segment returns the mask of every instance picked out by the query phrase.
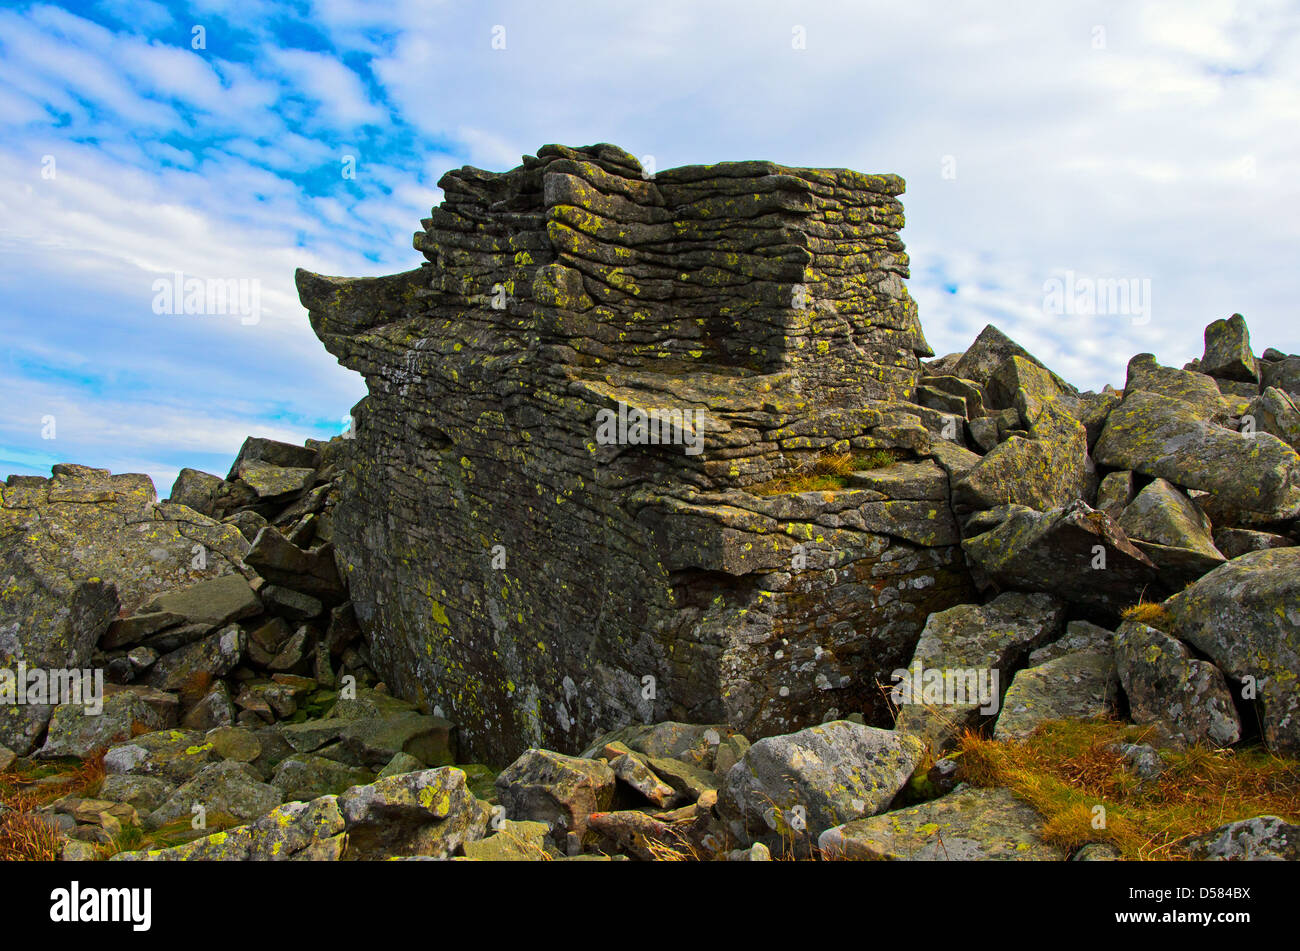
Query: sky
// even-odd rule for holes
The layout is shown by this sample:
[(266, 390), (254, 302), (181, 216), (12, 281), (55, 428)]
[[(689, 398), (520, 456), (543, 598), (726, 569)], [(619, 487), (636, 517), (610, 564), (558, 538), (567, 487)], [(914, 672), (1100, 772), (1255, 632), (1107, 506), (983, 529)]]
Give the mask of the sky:
[[(293, 287), (294, 268), (347, 276), (391, 274), (420, 264), (410, 236), (440, 199), (439, 176), (464, 164), (504, 171), (544, 144), (616, 143), (657, 168), (742, 159), (902, 174), (912, 292), (929, 342), (938, 354), (961, 350), (992, 322), (1081, 389), (1122, 384), (1128, 357), (1145, 351), (1176, 367), (1201, 354), (1205, 324), (1240, 311), (1250, 324), (1255, 348), (1300, 352), (1296, 265), (1300, 243), (1300, 4), (1280, 2), (839, 2), (797, 0), (437, 2), (100, 0), (78, 4), (6, 3), (0, 18), (0, 474), (45, 474), (58, 461), (150, 474), (163, 497), (183, 466), (224, 474), (247, 434), (297, 441), (334, 436), (366, 389), (359, 375), (340, 368), (314, 337)], [(238, 292), (216, 313), (177, 313), (171, 288), (196, 284)]]

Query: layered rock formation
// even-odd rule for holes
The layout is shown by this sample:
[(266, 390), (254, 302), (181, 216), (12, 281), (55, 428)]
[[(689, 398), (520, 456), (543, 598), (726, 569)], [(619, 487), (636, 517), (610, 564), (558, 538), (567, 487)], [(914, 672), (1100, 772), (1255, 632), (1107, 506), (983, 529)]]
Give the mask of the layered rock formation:
[[(863, 707), (883, 716), (876, 681), (908, 657), (927, 615), (969, 597), (944, 468), (931, 460), (933, 443), (960, 436), (960, 418), (912, 403), (921, 355), (930, 354), (906, 291), (899, 178), (748, 162), (675, 169), (647, 177), (633, 157), (609, 145), (576, 150), (550, 145), (507, 174), (465, 168), (443, 177), (444, 200), (414, 238), (429, 264), (389, 278), (345, 280), (298, 272), (298, 289), (324, 345), (367, 380), (336, 518), (336, 541), (376, 669), (399, 693), (448, 712), (470, 748), (506, 757), (531, 744), (573, 752), (609, 723), (657, 719), (725, 721), (759, 735), (789, 730)], [(841, 456), (845, 473), (870, 449), (922, 462), (925, 478), (880, 478), (848, 492), (760, 494), (773, 480), (811, 471), (826, 454)], [(670, 420), (669, 444), (605, 443), (599, 428), (602, 412)]]

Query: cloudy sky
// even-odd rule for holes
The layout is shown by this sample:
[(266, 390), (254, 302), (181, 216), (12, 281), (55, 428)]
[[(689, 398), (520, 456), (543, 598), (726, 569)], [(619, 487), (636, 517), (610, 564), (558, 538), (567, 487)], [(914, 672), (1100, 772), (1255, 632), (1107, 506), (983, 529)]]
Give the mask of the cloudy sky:
[[(615, 142), (659, 167), (752, 158), (904, 175), (912, 292), (936, 352), (960, 350), (993, 321), (1078, 386), (1120, 385), (1128, 356), (1145, 350), (1176, 366), (1201, 353), (1204, 324), (1237, 311), (1248, 317), (1256, 347), (1300, 351), (1296, 263), (1300, 250), (1300, 13), (1295, 2), (1060, 3), (820, 2), (813, 0), (658, 0), (654, 3), (303, 0), (280, 4), (249, 0), (103, 0), (71, 4), (9, 3), (0, 13), (0, 406), (0, 473), (44, 474), (59, 460), (152, 474), (163, 497), (182, 465), (223, 473), (246, 434), (295, 440), (333, 435), (365, 389), (359, 377), (338, 367), (313, 337), (292, 285), (295, 266), (345, 276), (389, 273), (418, 265), (410, 234), (440, 197), (439, 175), (463, 164), (504, 171), (545, 143)], [(160, 315), (157, 286), (182, 279), (240, 281), (257, 306), (222, 315)], [(1086, 312), (1089, 291), (1119, 283), (1133, 294)]]

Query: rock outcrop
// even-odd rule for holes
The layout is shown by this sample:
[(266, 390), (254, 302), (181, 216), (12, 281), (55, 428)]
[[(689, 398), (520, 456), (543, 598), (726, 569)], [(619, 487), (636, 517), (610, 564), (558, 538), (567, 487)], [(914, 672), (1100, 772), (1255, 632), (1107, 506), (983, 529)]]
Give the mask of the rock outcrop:
[[(786, 731), (879, 703), (875, 680), (907, 657), (927, 615), (970, 596), (945, 487), (919, 493), (907, 477), (859, 490), (770, 492), (774, 480), (812, 472), (823, 455), (837, 456), (845, 476), (868, 451), (925, 460), (934, 441), (961, 437), (962, 418), (910, 403), (926, 346), (906, 291), (899, 178), (748, 162), (644, 173), (633, 157), (609, 145), (574, 150), (551, 145), (503, 175), (466, 168), (443, 177), (444, 200), (414, 239), (429, 264), (392, 277), (349, 280), (298, 272), (299, 293), (325, 346), (368, 381), (335, 520), (336, 542), (376, 670), (401, 694), (448, 711), (468, 747), (510, 756), (533, 744), (573, 752), (610, 723), (664, 719), (723, 721), (755, 734)], [(641, 413), (652, 422), (653, 442), (637, 434)]]

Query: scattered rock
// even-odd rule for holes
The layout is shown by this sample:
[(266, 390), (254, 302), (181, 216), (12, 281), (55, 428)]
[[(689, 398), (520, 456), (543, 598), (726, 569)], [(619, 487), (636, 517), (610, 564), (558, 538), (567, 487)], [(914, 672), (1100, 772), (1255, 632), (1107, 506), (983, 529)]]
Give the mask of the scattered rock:
[(1065, 850), (1042, 840), (1043, 819), (1035, 810), (1008, 790), (960, 787), (950, 794), (920, 805), (847, 823), (827, 830), (819, 837), (819, 847), (826, 856), (862, 860), (958, 861), (979, 860), (1065, 860)]
[[(930, 616), (907, 671), (895, 672), (899, 679), (895, 699), (900, 705), (896, 730), (919, 738), (937, 753), (951, 746), (963, 730), (977, 722), (980, 716), (990, 717), (1000, 709), (1006, 677), (1019, 665), (1030, 651), (1060, 634), (1065, 609), (1060, 601), (1046, 594), (1024, 594), (1007, 592), (986, 605), (962, 605)], [(924, 688), (938, 686), (937, 694)], [(916, 683), (922, 684), (919, 697)]]
[(348, 829), (348, 855), (357, 858), (379, 858), (391, 855), (416, 855), (449, 858), (466, 843), (482, 838), (487, 828), (490, 809), (469, 793), (464, 772), (451, 766), (388, 777), (372, 784), (353, 787), (337, 798)]
[(1159, 723), (1170, 736), (1188, 744), (1205, 743), (1220, 747), (1232, 745), (1240, 739), (1241, 727), (1230, 692), (1221, 672), (1213, 664), (1193, 658), (1187, 647), (1178, 640), (1150, 627), (1131, 621), (1121, 625), (1114, 638), (1115, 659), (1134, 723)]
[(1290, 824), (1276, 816), (1267, 815), (1229, 823), (1188, 843), (1188, 849), (1196, 859), (1215, 861), (1300, 861), (1300, 826)]
[(796, 852), (805, 852), (824, 830), (852, 819), (883, 812), (913, 773), (924, 750), (919, 740), (905, 734), (863, 726), (847, 721), (834, 721), (791, 734), (757, 740), (726, 776), (718, 807), (731, 822), (735, 835), (744, 842), (773, 837), (787, 840)]
[(587, 829), (587, 819), (590, 813), (607, 811), (614, 795), (615, 775), (612, 769), (602, 761), (568, 756), (541, 749), (529, 749), (497, 776), (495, 784), (501, 804), (510, 818), (542, 822), (550, 828), (553, 841), (563, 847), (570, 832), (582, 839)]
[(1171, 634), (1195, 647), (1231, 679), (1253, 678), (1265, 741), (1271, 750), (1285, 756), (1300, 753), (1300, 692), (1295, 688), (1300, 675), (1300, 547), (1256, 551), (1227, 562), (1166, 602)]

